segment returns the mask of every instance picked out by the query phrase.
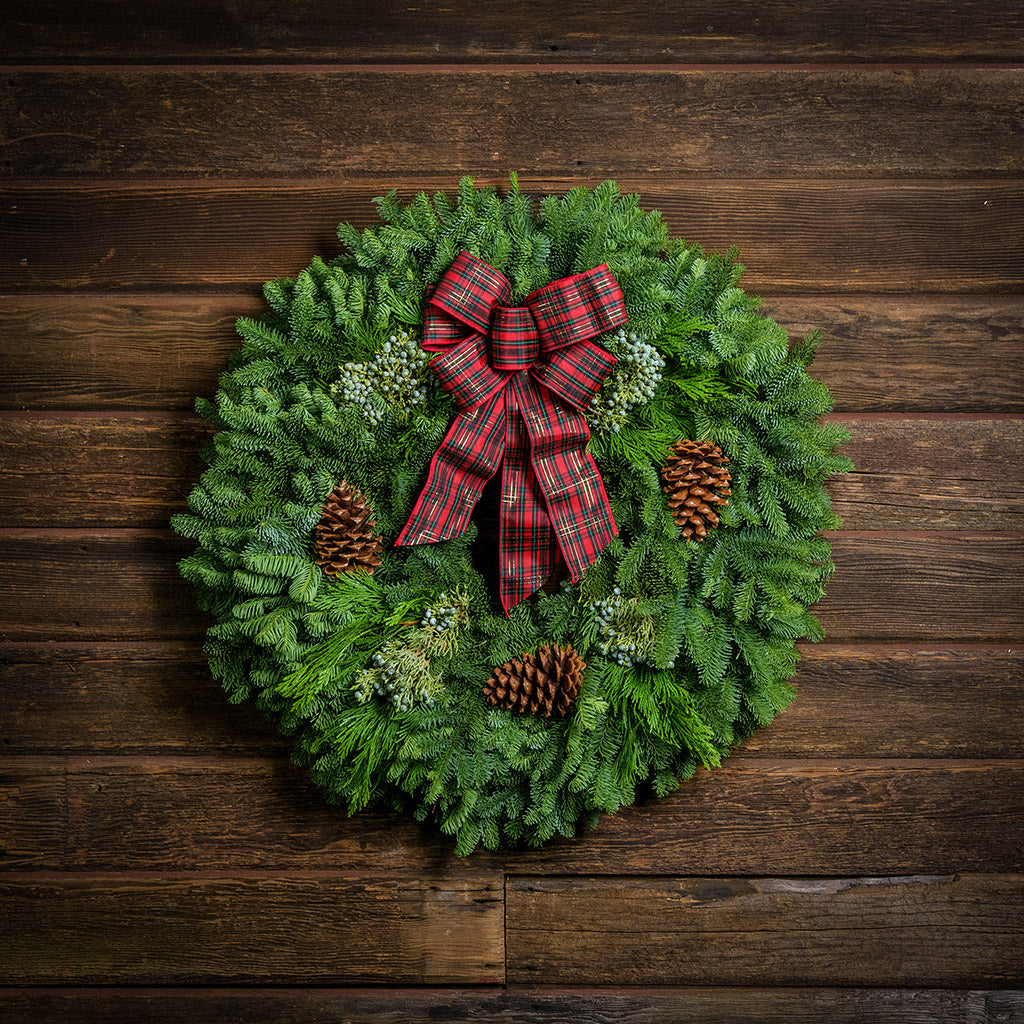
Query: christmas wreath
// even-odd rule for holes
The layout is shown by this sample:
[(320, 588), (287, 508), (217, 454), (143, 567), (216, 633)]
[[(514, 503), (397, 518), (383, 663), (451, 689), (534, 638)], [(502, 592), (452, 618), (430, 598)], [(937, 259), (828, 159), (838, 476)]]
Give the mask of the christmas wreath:
[(646, 212), (612, 182), (532, 203), (513, 178), (504, 194), (463, 179), (455, 196), (377, 199), (381, 224), (361, 232), (342, 224), (343, 255), (266, 285), (267, 315), (237, 322), (241, 341), (213, 401), (199, 400), (196, 408), (215, 427), (206, 470), (173, 527), (199, 546), (180, 566), (214, 620), (206, 643), (211, 667), (235, 703), (251, 699), (296, 740), (295, 755), (333, 802), (394, 807), (456, 836), (456, 851), (540, 844), (636, 800), (639, 786), (662, 796), (771, 718), (792, 700), (797, 638), (823, 635), (809, 609), (834, 569), (822, 530), (838, 526), (823, 481), (851, 465), (834, 450), (847, 437), (841, 425), (817, 422), (831, 404), (827, 388), (806, 374), (819, 337), (796, 344), (736, 285), (743, 269), (735, 260), (671, 238), (658, 211)]

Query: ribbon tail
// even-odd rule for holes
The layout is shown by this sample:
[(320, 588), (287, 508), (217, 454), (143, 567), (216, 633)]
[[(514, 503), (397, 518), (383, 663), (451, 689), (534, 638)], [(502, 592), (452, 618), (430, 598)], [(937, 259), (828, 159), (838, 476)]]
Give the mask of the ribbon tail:
[(505, 393), (499, 392), (490, 401), (456, 417), (440, 447), (432, 458), (427, 477), (416, 504), (395, 545), (405, 546), (449, 540), (464, 533), (485, 485), (501, 465), (506, 445)]
[(530, 462), (542, 492), (547, 515), (573, 582), (578, 581), (618, 532), (599, 469), (586, 448), (590, 435), (582, 412), (557, 400), (545, 388), (534, 386), (526, 374), (516, 375), (514, 388), (530, 439)]
[(506, 452), (502, 475), (499, 546), (499, 586), (501, 602), (507, 616), (518, 603), (547, 583), (561, 563), (561, 558), (547, 511), (543, 493), (529, 457), (530, 443), (528, 432), (514, 393), (511, 388), (507, 400)]

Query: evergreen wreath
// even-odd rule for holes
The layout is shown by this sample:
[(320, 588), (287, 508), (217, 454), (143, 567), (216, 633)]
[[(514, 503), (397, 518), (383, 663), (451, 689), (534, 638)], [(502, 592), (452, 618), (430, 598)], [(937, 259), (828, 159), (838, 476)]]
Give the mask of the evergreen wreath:
[[(838, 526), (823, 481), (853, 465), (834, 451), (848, 436), (841, 425), (817, 421), (832, 406), (828, 389), (806, 373), (819, 339), (816, 331), (791, 348), (785, 331), (736, 285), (743, 271), (734, 254), (711, 254), (669, 235), (662, 218), (610, 182), (532, 203), (513, 176), (504, 195), (463, 178), (455, 196), (421, 194), (404, 206), (393, 193), (376, 201), (382, 224), (362, 231), (341, 225), (342, 255), (266, 285), (267, 315), (237, 321), (241, 341), (213, 401), (197, 400), (197, 409), (217, 430), (204, 454), (209, 466), (172, 526), (199, 546), (180, 566), (214, 620), (207, 641), (210, 666), (234, 702), (252, 700), (296, 741), (295, 755), (333, 802), (346, 803), (350, 813), (373, 804), (400, 810), (455, 836), (458, 855), (483, 846), (536, 846), (636, 801), (639, 790), (666, 795), (700, 766), (717, 766), (733, 745), (770, 720), (793, 699), (798, 638), (824, 635), (811, 612), (833, 570), (829, 542), (818, 533)], [(587, 411), (591, 452), (607, 490), (618, 533), (577, 582), (553, 577), (505, 615), (494, 590), (494, 493), (488, 487), (465, 534), (438, 543), (395, 546), (456, 411), (420, 346), (425, 299), (464, 249), (507, 276), (515, 303), (550, 282), (606, 264), (621, 287), (628, 321), (597, 339), (617, 359)]]

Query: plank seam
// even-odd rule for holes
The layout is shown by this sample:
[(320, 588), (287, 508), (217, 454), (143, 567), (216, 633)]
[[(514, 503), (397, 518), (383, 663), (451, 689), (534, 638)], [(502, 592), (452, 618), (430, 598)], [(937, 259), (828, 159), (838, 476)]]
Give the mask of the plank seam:
[[(1003, 293), (956, 293), (916, 290), (895, 292), (875, 291), (837, 292), (824, 297), (820, 292), (788, 292), (785, 297), (788, 302), (806, 301), (818, 303), (825, 299), (830, 302), (868, 302), (874, 299), (889, 299), (900, 297), (915, 301), (949, 305), (970, 302), (1003, 305), (1015, 311), (1024, 308), (1024, 301), (1020, 296)], [(43, 289), (0, 293), (0, 304), (21, 304), (27, 301), (63, 302), (68, 305), (76, 305), (84, 295), (92, 299), (123, 300), (128, 292), (105, 289), (94, 289), (70, 292), (66, 289)], [(211, 304), (223, 304), (227, 309), (234, 300), (251, 302), (252, 297), (249, 292), (206, 294), (183, 289), (178, 291), (141, 291), (130, 294), (132, 304), (151, 304), (162, 308), (174, 303), (189, 307), (198, 294)], [(772, 297), (763, 291), (759, 296), (767, 302)], [(0, 195), (5, 190), (0, 184)]]
[(432, 886), (441, 891), (453, 888), (477, 888), (488, 885), (495, 889), (504, 885), (502, 874), (492, 868), (463, 868), (457, 876), (440, 879), (425, 879), (423, 870), (394, 871), (383, 867), (377, 870), (337, 870), (282, 867), (278, 868), (230, 870), (136, 868), (111, 870), (47, 869), (33, 870), (25, 869), (0, 872), (0, 887), (6, 882), (17, 884), (37, 884), (43, 882), (76, 881), (80, 882), (161, 881), (262, 881), (266, 880), (345, 881), (374, 881), (384, 883), (420, 882), (425, 887)]
[[(766, 986), (762, 985), (647, 985), (630, 987), (619, 984), (589, 984), (583, 988), (554, 984), (522, 983), (466, 985), (435, 984), (424, 983), (416, 986), (405, 985), (386, 987), (394, 996), (447, 992), (456, 993), (469, 987), (474, 993), (489, 990), (519, 995), (537, 994), (578, 996), (595, 990), (607, 995), (641, 996), (650, 993), (663, 996), (669, 995), (714, 994), (736, 990), (778, 993), (831, 991), (835, 989), (870, 992), (902, 992), (1024, 995), (1024, 989), (959, 988), (938, 986), (900, 985), (872, 986), (843, 984)], [(201, 998), (243, 996), (248, 994), (326, 996), (336, 995), (378, 997), (382, 987), (311, 984), (307, 985), (243, 984), (230, 986), (190, 985), (149, 985), (129, 986), (122, 983), (59, 985), (41, 983), (0, 987), (0, 998), (27, 992), (39, 994), (76, 996), (100, 993), (112, 995), (171, 997), (192, 996)]]
[(854, 422), (986, 422), (996, 421), (1001, 422), (1016, 421), (1024, 424), (1024, 417), (1019, 413), (984, 412), (933, 412), (929, 411), (915, 412), (895, 412), (849, 411), (826, 413), (820, 418), (824, 421), (845, 423)]
[[(298, 178), (160, 177), (130, 178), (83, 176), (4, 177), (0, 183), (0, 197), (9, 191), (66, 192), (69, 188), (127, 192), (152, 190), (158, 192), (191, 190), (202, 193), (225, 191), (264, 193), (273, 190), (292, 192), (328, 191), (336, 195), (348, 188), (367, 192), (380, 185), (380, 174), (368, 171), (364, 174), (332, 177), (312, 176)], [(616, 179), (623, 193), (655, 186), (660, 192), (675, 189), (693, 191), (693, 181), (700, 180), (702, 187), (718, 182), (723, 186), (797, 187), (819, 192), (845, 187), (878, 189), (884, 184), (887, 191), (924, 185), (955, 193), (971, 188), (987, 187), (1024, 194), (1024, 178), (1010, 174), (1002, 177), (984, 175), (967, 177), (894, 175), (887, 177), (845, 176), (833, 179), (825, 177), (748, 177), (692, 174), (680, 177), (652, 174), (648, 177), (620, 177)], [(441, 177), (425, 172), (422, 176), (405, 174), (387, 177), (387, 185), (399, 192), (429, 188), (454, 193), (457, 185), (455, 177)], [(550, 187), (572, 187), (600, 184), (600, 175), (565, 176), (540, 174), (532, 177), (519, 176), (520, 186), (527, 192)], [(503, 188), (508, 185), (508, 176), (481, 172), (472, 176), (479, 186), (491, 185)], [(891, 292), (874, 289), (860, 294), (919, 294), (914, 292)], [(369, 196), (366, 210), (373, 210)]]
[[(58, 541), (85, 539), (118, 541), (132, 539), (164, 539), (177, 542), (179, 538), (171, 529), (127, 526), (101, 526), (88, 528), (66, 527), (0, 527), (0, 539), (35, 541), (48, 538)], [(821, 535), (829, 540), (884, 539), (915, 540), (950, 539), (978, 542), (989, 540), (1024, 540), (1024, 531), (1000, 530), (926, 530), (920, 529), (890, 530), (836, 530), (822, 531)]]
[[(13, 652), (54, 651), (80, 652), (87, 653), (110, 648), (128, 653), (137, 648), (150, 657), (162, 650), (166, 652), (168, 659), (205, 663), (207, 659), (199, 645), (201, 638), (120, 640), (112, 638), (92, 640), (0, 640), (0, 650)], [(804, 640), (798, 643), (798, 648), (805, 658), (828, 658), (852, 652), (906, 654), (915, 655), (952, 652), (1024, 654), (1024, 647), (986, 641), (960, 641), (948, 643), (924, 640), (899, 643), (888, 641), (832, 641), (826, 640), (816, 643)]]
[[(80, 419), (84, 420), (109, 419), (116, 421), (127, 418), (206, 425), (206, 421), (196, 412), (180, 408), (139, 408), (126, 406), (113, 409), (104, 408), (90, 409), (60, 408), (0, 408), (0, 420), (43, 420), (52, 419), (67, 420)], [(823, 414), (821, 420), (831, 422), (1015, 422), (1024, 424), (1024, 414), (1017, 412), (988, 412), (896, 411), (848, 410)]]
[[(926, 772), (956, 770), (996, 769), (1011, 770), (1024, 768), (1024, 756), (984, 757), (964, 757), (908, 755), (896, 756), (828, 756), (814, 755), (783, 757), (768, 755), (752, 756), (740, 746), (723, 764), (726, 769), (755, 772), (804, 770), (844, 772), (899, 769)], [(68, 779), (75, 775), (121, 768), (146, 769), (214, 769), (225, 764), (233, 771), (247, 762), (253, 766), (291, 764), (287, 757), (278, 753), (235, 756), (225, 763), (219, 756), (210, 753), (152, 754), (141, 753), (127, 754), (113, 752), (109, 754), (82, 753), (36, 754), (27, 753), (5, 754), (1, 762), (7, 766), (19, 762), (35, 762), (40, 768), (65, 766), (64, 776)]]
[[(91, 984), (79, 982), (73, 985), (35, 984), (0, 985), (0, 996), (28, 990), (41, 993), (66, 994), (102, 992), (110, 994), (121, 992), (134, 995), (149, 994), (156, 995), (186, 993), (201, 995), (233, 996), (237, 994), (271, 992), (275, 994), (365, 994), (372, 997), (380, 994), (380, 987), (361, 984), (346, 985), (300, 984), (176, 985), (99, 983)], [(717, 993), (737, 988), (744, 989), (755, 987), (774, 992), (826, 990), (842, 986), (788, 985), (781, 986), (713, 985), (646, 985), (634, 987), (617, 984), (588, 984), (585, 991), (599, 987), (606, 995), (618, 991), (624, 993)], [(570, 985), (516, 984), (505, 985), (485, 983), (471, 986), (474, 992), (482, 988), (514, 990), (523, 994), (530, 992), (580, 994), (582, 989)], [(1004, 989), (968, 989), (937, 986), (890, 985), (886, 986), (847, 986), (867, 991), (990, 992), (1006, 993)], [(390, 990), (397, 994), (402, 993), (437, 992), (439, 988), (456, 992), (466, 986), (424, 983), (416, 985), (393, 985)]]
[(572, 873), (509, 872), (500, 876), (493, 870), (461, 871), (457, 877), (443, 880), (424, 880), (423, 871), (397, 872), (331, 871), (289, 868), (285, 869), (246, 869), (241, 871), (168, 869), (78, 870), (17, 870), (0, 872), (0, 889), (5, 883), (17, 886), (68, 882), (89, 883), (106, 883), (178, 881), (209, 882), (306, 881), (338, 882), (419, 883), (441, 891), (490, 887), (497, 889), (498, 879), (504, 878), (514, 886), (522, 883), (597, 882), (620, 882), (639, 885), (687, 878), (707, 880), (735, 879), (803, 883), (814, 886), (838, 882), (854, 882), (870, 885), (893, 885), (913, 883), (946, 884), (968, 879), (991, 879), (1024, 883), (1024, 873), (1017, 871), (953, 871), (941, 873), (839, 874), (724, 872), (622, 874), (618, 872), (585, 871)]
[[(186, 408), (109, 407), (91, 409), (68, 407), (0, 408), (0, 421), (72, 421), (109, 420), (116, 422), (128, 419), (159, 423), (172, 423), (203, 428), (209, 430), (214, 428), (197, 413)], [(909, 412), (861, 411), (848, 410), (824, 414), (821, 418), (823, 422), (855, 423), (891, 422), (950, 423), (969, 422), (978, 423), (1001, 422), (1024, 424), (1024, 416), (1019, 412), (992, 412), (983, 410), (967, 412), (913, 411)]]
[(68, 63), (58, 64), (0, 64), (0, 72), (7, 74), (80, 74), (127, 75), (190, 74), (329, 75), (489, 75), (497, 76), (613, 74), (766, 74), (770, 73), (803, 74), (866, 72), (897, 73), (922, 70), (943, 73), (965, 71), (1019, 72), (1024, 69), (1021, 59), (1007, 59), (1002, 61), (971, 61), (940, 63), (932, 61), (880, 62), (812, 62), (658, 63), (604, 62), (556, 63), (485, 63), (481, 62), (417, 63), (272, 63), (128, 64), (123, 63), (103, 64)]
[(766, 881), (789, 881), (816, 884), (843, 881), (855, 881), (877, 884), (921, 883), (936, 884), (955, 882), (965, 879), (1018, 879), (1024, 884), (1024, 873), (1017, 871), (955, 871), (940, 873), (901, 873), (872, 875), (866, 874), (838, 874), (818, 875), (798, 873), (773, 875), (748, 873), (648, 873), (637, 875), (583, 871), (574, 873), (508, 873), (507, 878), (513, 885), (524, 882), (555, 883), (562, 882), (619, 881), (641, 885), (651, 881), (669, 881), (681, 878), (708, 879), (758, 879)]

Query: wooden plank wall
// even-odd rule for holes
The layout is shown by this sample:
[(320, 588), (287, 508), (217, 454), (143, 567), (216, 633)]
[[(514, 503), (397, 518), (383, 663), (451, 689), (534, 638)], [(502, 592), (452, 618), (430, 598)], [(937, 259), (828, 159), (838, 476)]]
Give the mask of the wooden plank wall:
[[(1024, 18), (1016, 0), (858, 0), (594, 4), (354, 4), (9, 0), (2, 29), (0, 260), (0, 586), (0, 1014), (5, 1021), (490, 1022), (986, 1022), (1024, 1020), (1024, 763), (1023, 701), (1024, 183)], [(820, 611), (830, 639), (804, 653), (795, 705), (714, 773), (702, 773), (673, 797), (607, 818), (596, 833), (534, 853), (457, 859), (435, 833), (381, 813), (347, 819), (326, 807), (256, 712), (229, 706), (204, 672), (203, 623), (173, 565), (186, 548), (166, 527), (197, 474), (203, 426), (190, 410), (194, 395), (211, 393), (233, 341), (233, 318), (257, 311), (260, 283), (336, 251), (336, 222), (372, 223), (375, 194), (451, 187), (464, 172), (498, 183), (512, 167), (536, 193), (614, 177), (664, 211), (676, 232), (711, 247), (742, 246), (748, 286), (795, 335), (816, 324), (829, 336), (815, 369), (832, 388), (858, 469), (831, 488), (846, 527), (834, 536), (837, 574)]]

